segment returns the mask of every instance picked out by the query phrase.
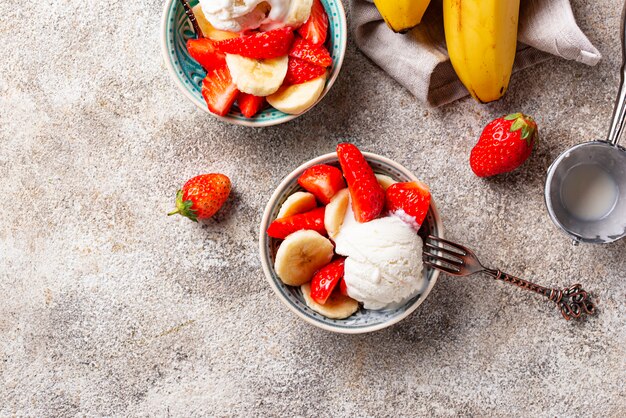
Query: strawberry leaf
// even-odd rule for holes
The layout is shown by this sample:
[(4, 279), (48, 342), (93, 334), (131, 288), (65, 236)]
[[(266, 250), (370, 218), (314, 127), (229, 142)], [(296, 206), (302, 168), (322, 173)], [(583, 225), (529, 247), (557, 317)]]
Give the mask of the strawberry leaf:
[(514, 132), (528, 126), (523, 118), (517, 118), (510, 128), (510, 132)]
[(517, 119), (524, 116), (522, 114), (518, 112), (519, 113), (515, 113), (504, 116), (503, 119), (509, 121)]
[(515, 132), (521, 129), (521, 139), (525, 140), (529, 147), (532, 146), (532, 142), (535, 137), (536, 129), (536, 125), (531, 117), (525, 115), (521, 113), (516, 113), (505, 116), (504, 119), (509, 121), (514, 120), (510, 128), (510, 132)]
[(186, 217), (195, 222), (197, 222), (197, 213), (196, 215), (197, 210), (192, 209), (193, 203), (191, 200), (187, 200), (183, 201), (183, 194), (182, 190), (178, 190), (176, 198), (176, 209), (167, 215), (170, 216), (175, 214), (179, 214)]

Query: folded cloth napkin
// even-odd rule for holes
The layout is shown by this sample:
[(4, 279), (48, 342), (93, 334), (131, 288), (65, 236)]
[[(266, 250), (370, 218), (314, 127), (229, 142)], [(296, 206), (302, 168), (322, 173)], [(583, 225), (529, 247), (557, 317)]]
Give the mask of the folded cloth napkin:
[[(432, 0), (420, 25), (404, 35), (395, 33), (388, 28), (371, 0), (351, 0), (352, 21), (356, 43), (363, 52), (401, 84), (411, 91), (420, 100), (432, 106), (440, 106), (461, 98), (469, 94), (456, 75), (449, 59), (445, 44), (441, 0)], [(550, 58), (552, 55), (594, 66), (601, 59), (601, 55), (579, 28), (574, 18), (569, 0), (521, 0), (517, 52), (514, 68), (514, 72)]]

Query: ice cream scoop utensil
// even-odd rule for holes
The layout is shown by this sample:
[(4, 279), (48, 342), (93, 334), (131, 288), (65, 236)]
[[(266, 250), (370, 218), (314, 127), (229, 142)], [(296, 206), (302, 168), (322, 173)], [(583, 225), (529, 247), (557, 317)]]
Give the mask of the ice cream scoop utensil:
[(579, 318), (584, 314), (592, 315), (597, 311), (590, 299), (590, 294), (583, 290), (580, 284), (575, 284), (569, 287), (562, 289), (544, 287), (522, 279), (506, 274), (501, 271), (484, 267), (476, 256), (470, 249), (450, 241), (430, 235), (424, 241), (423, 261), (425, 265), (439, 270), (453, 276), (467, 276), (482, 272), (494, 278), (537, 293), (556, 303), (565, 319)]
[[(591, 243), (611, 243), (626, 236), (626, 150), (617, 144), (626, 128), (626, 60), (626, 3), (622, 15), (621, 35), (622, 53), (622, 64), (619, 88), (607, 141), (594, 141), (582, 143), (563, 152), (549, 167), (545, 187), (545, 199), (548, 212), (553, 222), (562, 230), (574, 239), (574, 243), (582, 242)], [(605, 181), (587, 183), (588, 186), (580, 185), (575, 176), (583, 170), (601, 171)], [(571, 210), (585, 200), (595, 204), (602, 216), (580, 217), (577, 210)], [(568, 184), (575, 191), (569, 194)], [(597, 194), (598, 189), (602, 194)]]
[(197, 21), (194, 13), (191, 7), (188, 2), (188, 0), (179, 0), (182, 5), (185, 11), (187, 16), (191, 22), (197, 38), (199, 39), (204, 37), (203, 33)]

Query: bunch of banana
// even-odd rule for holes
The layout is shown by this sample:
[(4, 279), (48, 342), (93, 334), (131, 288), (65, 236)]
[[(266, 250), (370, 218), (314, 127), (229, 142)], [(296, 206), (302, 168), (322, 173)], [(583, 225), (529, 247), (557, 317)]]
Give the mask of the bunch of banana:
[(444, 29), (448, 52), (453, 66), (461, 81), (476, 100), (483, 103), (494, 101), (502, 97), (507, 90), (516, 52), (517, 34), (520, 0), (443, 0)]
[(419, 24), (431, 0), (374, 0), (374, 4), (389, 27), (395, 32), (402, 33), (406, 32)]

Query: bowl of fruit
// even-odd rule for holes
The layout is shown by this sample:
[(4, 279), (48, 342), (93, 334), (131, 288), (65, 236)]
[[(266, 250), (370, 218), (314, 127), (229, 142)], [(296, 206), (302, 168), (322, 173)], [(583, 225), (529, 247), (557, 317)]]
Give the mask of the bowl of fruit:
[(375, 154), (362, 152), (352, 144), (338, 144), (336, 152), (320, 156), (298, 167), (281, 182), (267, 204), (260, 226), (260, 257), (265, 276), (277, 296), (288, 308), (305, 321), (328, 331), (352, 334), (370, 332), (395, 324), (412, 313), (427, 297), (437, 280), (439, 272), (422, 264), (423, 237), (430, 235), (443, 237), (443, 229), (436, 206), (431, 197), (428, 187), (411, 172), (396, 162)]
[(240, 125), (259, 127), (279, 124), (292, 120), (315, 106), (328, 92), (338, 76), (346, 49), (347, 29), (345, 13), (340, 0), (232, 0), (228, 2), (211, 0), (169, 0), (165, 3), (162, 20), (162, 50), (166, 66), (180, 91), (198, 107), (224, 121)]

